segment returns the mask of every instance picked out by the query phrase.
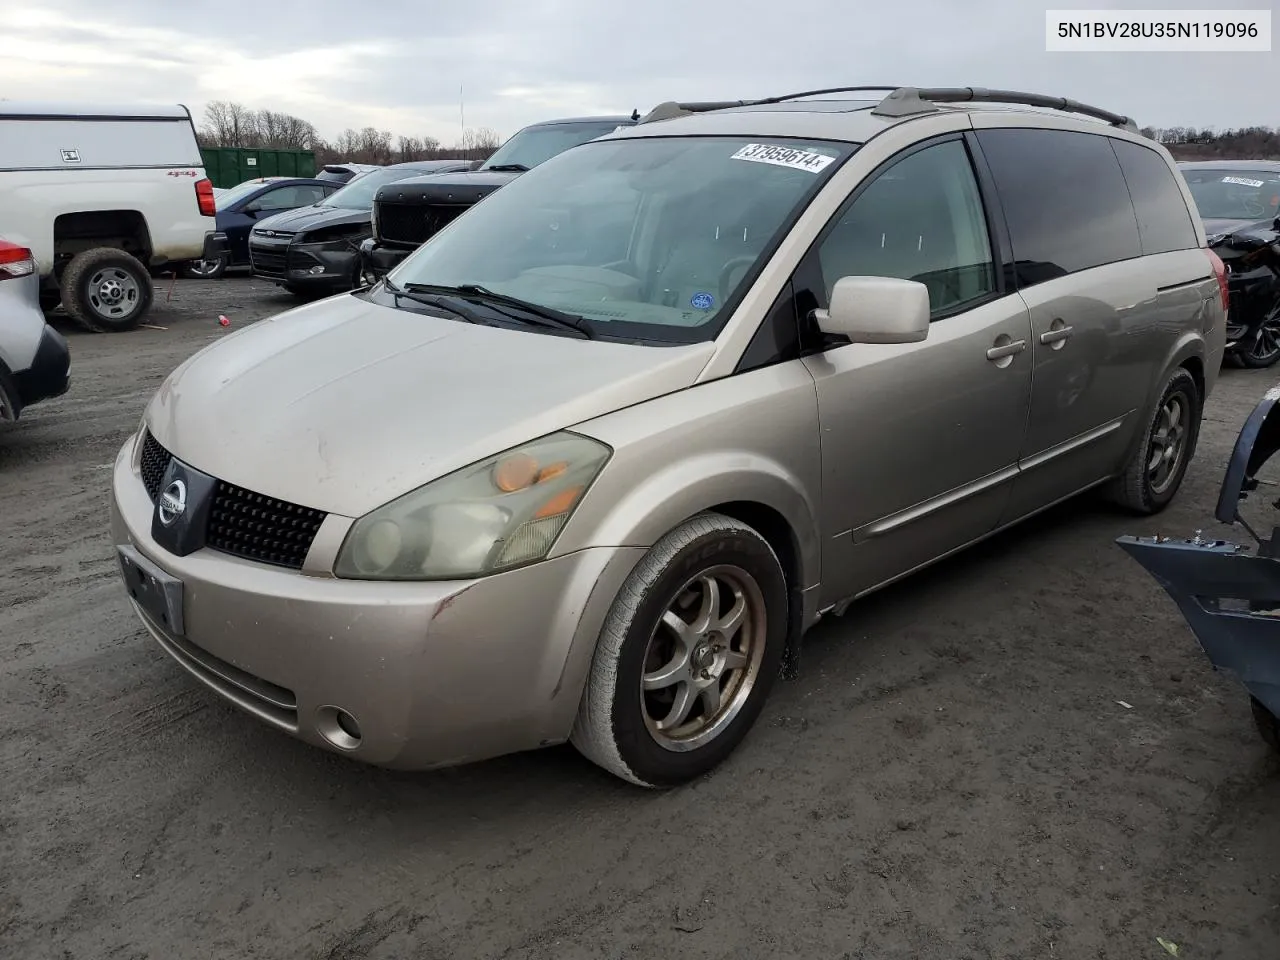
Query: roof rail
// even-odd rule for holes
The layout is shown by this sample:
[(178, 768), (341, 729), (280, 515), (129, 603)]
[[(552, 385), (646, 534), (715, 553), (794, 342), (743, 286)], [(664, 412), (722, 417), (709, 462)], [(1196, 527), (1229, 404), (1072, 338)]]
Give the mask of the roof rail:
[(979, 88), (923, 88), (903, 87), (895, 90), (887, 96), (871, 111), (875, 116), (902, 117), (936, 111), (939, 102), (980, 102), (1017, 104), (1051, 109), (1089, 116), (1137, 133), (1137, 123), (1131, 118), (1069, 99), (1016, 91)]
[(640, 123), (653, 122), (696, 113), (707, 112), (743, 106), (753, 105), (761, 101), (738, 100), (734, 101), (681, 102), (669, 101), (661, 103), (653, 108), (636, 122)]

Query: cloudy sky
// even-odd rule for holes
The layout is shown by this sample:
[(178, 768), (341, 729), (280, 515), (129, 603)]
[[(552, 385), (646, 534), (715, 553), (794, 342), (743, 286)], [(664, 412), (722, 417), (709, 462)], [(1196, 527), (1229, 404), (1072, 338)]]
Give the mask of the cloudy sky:
[[(920, 86), (979, 86), (1029, 89), (1098, 104), (1153, 126), (1280, 126), (1280, 54), (1045, 53), (1045, 5), (1019, 0), (915, 0), (911, 3), (861, 0), (626, 0), (486, 0), (482, 3), (429, 0), (285, 0), (279, 4), (233, 0), (197, 5), (157, 0), (0, 0), (0, 98), (183, 102), (199, 117), (205, 103), (219, 98), (291, 113), (313, 122), (324, 137), (369, 124), (398, 134), (435, 136), (451, 144), (460, 131), (459, 90), (464, 89), (467, 127), (492, 127), (505, 137), (525, 123), (557, 116), (640, 111), (668, 99), (741, 99), (843, 84), (899, 83)], [(1165, 7), (1212, 9), (1269, 8), (1275, 0), (1161, 0)], [(1155, 3), (1056, 2), (1054, 8), (1126, 9)]]

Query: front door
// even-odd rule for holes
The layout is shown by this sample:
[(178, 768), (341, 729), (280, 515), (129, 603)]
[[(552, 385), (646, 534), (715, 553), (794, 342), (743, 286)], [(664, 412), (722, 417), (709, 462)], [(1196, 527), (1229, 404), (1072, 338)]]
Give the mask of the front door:
[(1015, 293), (1006, 293), (995, 265), (987, 219), (965, 140), (956, 135), (915, 148), (891, 161), (852, 195), (797, 273), (797, 281), (824, 305), (837, 279), (855, 274), (915, 279), (929, 287), (932, 321), (926, 341), (902, 345), (843, 344), (810, 354), (804, 361), (816, 381), (822, 454), (823, 604), (830, 604), (881, 585), (991, 532), (1004, 510), (1025, 430), (1031, 387), (1030, 327), (1027, 307)]

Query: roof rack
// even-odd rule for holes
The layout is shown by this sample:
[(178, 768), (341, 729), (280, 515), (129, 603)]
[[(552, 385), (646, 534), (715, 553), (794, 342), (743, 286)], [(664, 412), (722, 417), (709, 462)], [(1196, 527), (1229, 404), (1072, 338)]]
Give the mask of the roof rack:
[(753, 100), (690, 102), (684, 103), (673, 101), (663, 102), (638, 119), (639, 123), (653, 122), (696, 113), (708, 112), (739, 107), (774, 104), (802, 98), (836, 93), (859, 92), (878, 92), (904, 89), (900, 86), (886, 85), (860, 86), (838, 87), (809, 91)]
[(979, 88), (922, 88), (902, 87), (889, 94), (871, 111), (874, 115), (890, 117), (904, 117), (938, 110), (937, 102), (980, 102), (1017, 104), (1051, 109), (1094, 117), (1115, 126), (1138, 132), (1137, 124), (1132, 118), (1065, 98), (1016, 91)]
[(985, 102), (1015, 104), (1051, 109), (1093, 117), (1138, 133), (1137, 123), (1131, 118), (1069, 99), (1016, 91), (968, 87), (958, 88), (925, 88), (880, 85), (836, 87), (753, 100), (692, 102), (684, 103), (669, 101), (660, 104), (639, 119), (638, 123), (653, 122), (696, 113), (709, 112), (740, 107), (770, 105), (803, 98), (842, 93), (891, 91), (871, 111), (873, 115), (888, 117), (904, 117), (938, 111), (937, 103)]

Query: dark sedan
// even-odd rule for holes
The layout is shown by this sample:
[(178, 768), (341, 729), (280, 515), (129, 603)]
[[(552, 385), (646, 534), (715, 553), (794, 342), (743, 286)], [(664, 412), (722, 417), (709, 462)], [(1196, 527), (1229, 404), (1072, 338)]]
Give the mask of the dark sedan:
[(1185, 162), (1179, 165), (1197, 204), (1211, 248), (1227, 266), (1230, 299), (1227, 323), (1227, 356), (1244, 367), (1270, 367), (1280, 360), (1280, 161), (1228, 161)]
[(215, 194), (217, 238), (225, 252), (217, 259), (192, 261), (183, 268), (182, 275), (193, 278), (214, 279), (224, 276), (227, 267), (249, 266), (249, 239), (251, 230), (256, 223), (280, 213), (301, 207), (314, 205), (339, 189), (341, 184), (317, 179), (272, 177), (251, 180)]
[(318, 204), (277, 215), (256, 225), (250, 236), (249, 248), (253, 274), (274, 281), (302, 299), (332, 295), (361, 286), (359, 245), (371, 232), (371, 210), (374, 196), (380, 186), (410, 177), (455, 172), (470, 169), (470, 161), (455, 159), (412, 161), (376, 168), (360, 174)]
[(573, 147), (613, 132), (620, 127), (635, 125), (640, 115), (636, 112), (629, 116), (571, 118), (533, 124), (516, 132), (479, 168), (447, 177), (418, 178), (379, 190), (376, 197), (373, 236), (362, 245), (360, 254), (366, 278), (377, 278), (382, 276), (443, 227), (486, 196), (533, 167)]

